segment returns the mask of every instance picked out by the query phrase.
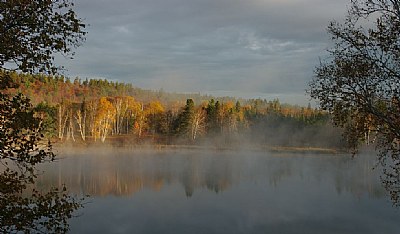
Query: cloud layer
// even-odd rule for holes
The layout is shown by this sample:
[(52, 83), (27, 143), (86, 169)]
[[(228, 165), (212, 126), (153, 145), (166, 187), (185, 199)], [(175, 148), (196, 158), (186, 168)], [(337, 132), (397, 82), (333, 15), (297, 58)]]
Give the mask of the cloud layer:
[(77, 13), (89, 24), (87, 42), (77, 50), (76, 59), (69, 61), (60, 61), (68, 70), (67, 74), (72, 76), (89, 77), (99, 77), (127, 82), (143, 88), (158, 89), (181, 92), (196, 92), (254, 97), (277, 97), (287, 102), (302, 104), (309, 102), (304, 92), (311, 77), (319, 56), (323, 56), (330, 42), (326, 32), (326, 27), (331, 20), (343, 18), (349, 0), (169, 0), (75, 0)]

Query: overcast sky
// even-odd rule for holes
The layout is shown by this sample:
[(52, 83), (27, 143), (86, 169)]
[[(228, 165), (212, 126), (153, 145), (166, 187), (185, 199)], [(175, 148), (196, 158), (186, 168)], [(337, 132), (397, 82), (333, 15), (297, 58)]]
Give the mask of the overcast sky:
[(249, 98), (278, 98), (283, 102), (295, 104), (307, 104), (309, 99), (304, 92), (320, 57), (326, 56), (326, 50), (331, 44), (326, 28), (331, 20), (344, 18), (349, 0), (111, 0), (75, 0), (75, 9), (80, 17), (89, 25), (87, 41), (77, 49), (75, 58), (70, 61), (59, 61), (66, 67), (68, 76), (86, 78), (105, 78), (116, 81), (128, 82), (140, 88), (181, 92), (199, 92), (203, 94), (225, 95)]

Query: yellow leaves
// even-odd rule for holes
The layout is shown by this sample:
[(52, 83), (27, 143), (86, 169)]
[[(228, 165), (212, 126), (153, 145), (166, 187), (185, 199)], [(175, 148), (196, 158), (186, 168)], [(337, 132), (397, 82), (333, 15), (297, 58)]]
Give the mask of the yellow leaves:
[(126, 96), (125, 98), (124, 96), (124, 100), (127, 106), (127, 109), (132, 113), (138, 114), (139, 113), (142, 111), (142, 104), (136, 101), (135, 100), (134, 98), (130, 96)]
[(96, 116), (96, 120), (99, 121), (106, 119), (111, 119), (114, 117), (115, 113), (115, 109), (112, 103), (105, 97), (101, 97), (99, 100), (97, 112)]
[(158, 101), (153, 101), (149, 103), (146, 107), (145, 111), (146, 115), (153, 115), (157, 114), (162, 113), (164, 112), (164, 108), (160, 102)]
[(234, 104), (232, 101), (227, 101), (223, 106), (225, 110), (223, 111), (229, 111), (233, 109), (235, 105)]
[(112, 103), (109, 101), (107, 97), (101, 97), (99, 100), (99, 109), (112, 109), (113, 107), (112, 108)]
[(107, 97), (101, 97), (99, 100), (97, 110), (95, 117), (95, 137), (100, 137), (102, 142), (104, 142), (108, 134), (108, 132), (111, 128), (115, 120), (115, 117), (116, 111), (113, 105), (109, 100)]

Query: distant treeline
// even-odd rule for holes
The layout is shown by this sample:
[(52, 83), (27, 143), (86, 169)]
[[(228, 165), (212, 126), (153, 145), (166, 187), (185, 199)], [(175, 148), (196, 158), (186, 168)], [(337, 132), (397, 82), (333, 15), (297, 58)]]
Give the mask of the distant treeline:
[[(47, 103), (51, 105), (55, 105), (65, 100), (75, 103), (79, 103), (86, 99), (93, 99), (103, 97), (130, 96), (134, 97), (138, 101), (146, 103), (155, 100), (161, 100), (164, 106), (165, 105), (178, 102), (185, 103), (181, 100), (192, 99), (197, 103), (213, 98), (207, 95), (201, 95), (198, 93), (187, 94), (177, 93), (170, 93), (166, 92), (161, 89), (157, 91), (143, 89), (135, 87), (131, 84), (127, 83), (109, 81), (105, 79), (81, 79), (77, 77), (73, 79), (62, 76), (51, 76), (40, 74), (34, 74), (36, 75), (12, 72), (10, 75), (15, 83), (20, 86), (15, 90), (9, 90), (12, 92), (18, 91), (30, 97), (32, 103), (37, 104), (41, 102)], [(223, 97), (218, 100), (228, 100), (233, 99), (230, 97)]]
[(341, 146), (341, 134), (339, 130), (331, 126), (329, 115), (315, 108), (281, 104), (278, 99), (269, 101), (260, 99), (215, 98), (198, 94), (182, 94), (145, 90), (137, 88), (130, 84), (99, 79), (82, 80), (76, 77), (72, 82), (69, 78), (60, 76), (34, 75), (15, 73), (10, 74), (17, 88), (6, 90), (10, 93), (20, 92), (28, 96), (32, 101), (38, 114), (42, 117), (47, 136), (51, 138), (58, 138), (60, 142), (68, 141), (86, 143), (112, 141), (116, 141), (129, 143), (148, 142), (159, 144), (197, 144), (232, 145), (237, 146), (241, 144), (278, 146), (323, 147), (336, 148)]

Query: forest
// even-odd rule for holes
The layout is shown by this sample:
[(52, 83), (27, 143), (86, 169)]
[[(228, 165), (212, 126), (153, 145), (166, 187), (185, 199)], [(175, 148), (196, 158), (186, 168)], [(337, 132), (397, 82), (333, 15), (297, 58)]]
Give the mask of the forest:
[(239, 99), (231, 97), (215, 97), (197, 94), (187, 94), (169, 93), (162, 90), (157, 91), (145, 90), (135, 87), (131, 84), (110, 81), (103, 79), (71, 79), (63, 76), (35, 75), (14, 72), (9, 75), (16, 86), (5, 91), (9, 94), (21, 93), (30, 98), (38, 117), (42, 119), (41, 123), (45, 129), (45, 137), (61, 144), (65, 142), (80, 145), (89, 145), (94, 143), (129, 144), (161, 144), (169, 145), (174, 144), (197, 145), (209, 144), (220, 147), (244, 144), (258, 146), (275, 146), (340, 148), (344, 145), (341, 139), (341, 130), (333, 127), (330, 118), (329, 114), (316, 108), (285, 104), (281, 104), (279, 100), (251, 99)]

